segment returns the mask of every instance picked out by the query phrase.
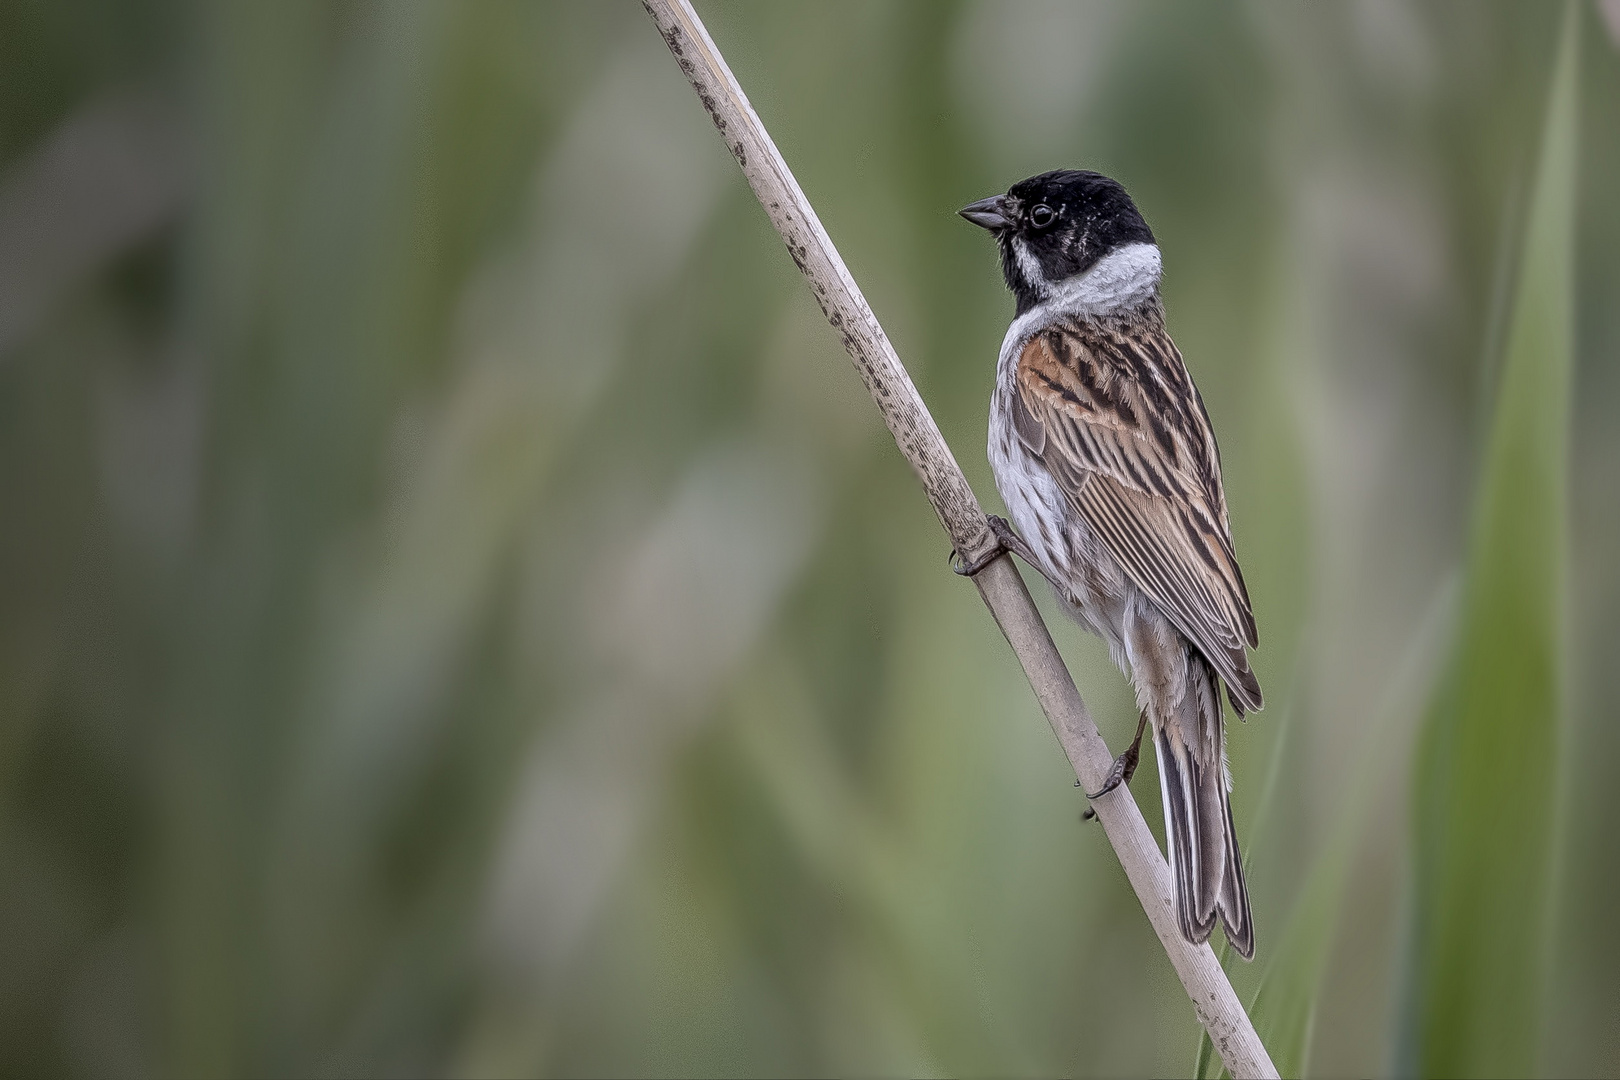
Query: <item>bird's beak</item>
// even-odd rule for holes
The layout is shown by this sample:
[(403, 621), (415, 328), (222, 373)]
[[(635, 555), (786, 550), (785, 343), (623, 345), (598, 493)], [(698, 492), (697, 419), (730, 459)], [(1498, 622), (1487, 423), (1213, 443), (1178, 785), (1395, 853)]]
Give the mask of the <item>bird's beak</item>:
[(977, 225), (991, 231), (999, 231), (1009, 226), (1011, 222), (1007, 212), (1006, 195), (996, 195), (972, 203), (959, 211), (960, 216)]

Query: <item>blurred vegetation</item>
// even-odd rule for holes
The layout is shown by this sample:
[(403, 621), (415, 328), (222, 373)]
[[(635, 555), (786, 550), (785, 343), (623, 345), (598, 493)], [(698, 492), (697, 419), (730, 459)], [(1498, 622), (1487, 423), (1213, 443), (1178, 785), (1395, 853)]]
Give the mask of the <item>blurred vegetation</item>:
[[(1578, 50), (1574, 7), (1566, 13), (1505, 338), (1505, 352), (1472, 524), (1455, 654), (1437, 689), (1414, 773), (1416, 822), (1414, 916), (1402, 1049), (1407, 1071), (1429, 1075), (1531, 1074), (1540, 1030), (1563, 702), (1571, 374), (1573, 367), (1573, 277)], [(1501, 813), (1504, 793), (1513, 800), (1509, 812)]]
[[(945, 539), (775, 237), (638, 5), (10, 0), (0, 6), (0, 1068), (13, 1075), (732, 1074), (1182, 1074), (1198, 1042), (1191, 1012), (994, 625), (945, 563)], [(698, 6), (887, 328), (982, 496), (994, 493), (982, 451), (993, 358), (1011, 310), (988, 246), (953, 210), (1035, 171), (1072, 164), (1115, 174), (1134, 192), (1165, 249), (1169, 317), (1220, 434), (1237, 542), (1257, 607), (1268, 710), (1231, 731), (1235, 815), (1246, 836), (1261, 955), (1232, 977), (1305, 1074), (1620, 1072), (1620, 856), (1619, 707), (1605, 677), (1620, 646), (1620, 57), (1620, 10), (1582, 5), (1560, 148), (1543, 151), (1561, 8), (1508, 3), (891, 3)], [(1135, 709), (1101, 647), (1047, 611), (1106, 734), (1127, 739)], [(1476, 1019), (1456, 1022), (1445, 980), (1472, 980)], [(1573, 274), (1555, 270), (1559, 212), (1569, 223)], [(1144, 768), (1135, 793), (1156, 826), (1155, 776)], [(1575, 323), (1565, 347), (1547, 330), (1566, 303)]]

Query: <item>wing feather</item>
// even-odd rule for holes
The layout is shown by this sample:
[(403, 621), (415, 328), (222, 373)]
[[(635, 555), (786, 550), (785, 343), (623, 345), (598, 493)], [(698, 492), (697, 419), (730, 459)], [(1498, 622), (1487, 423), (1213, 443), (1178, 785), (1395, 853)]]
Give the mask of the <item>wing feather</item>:
[(1033, 338), (1020, 353), (1015, 417), (1020, 438), (1043, 461), (1078, 512), (1131, 578), (1212, 664), (1239, 712), (1259, 710), (1263, 699), (1244, 650), (1258, 641), (1249, 597), (1235, 556), (1213, 430), (1177, 349), (1159, 324), (1125, 332), (1076, 323), (1054, 327)]

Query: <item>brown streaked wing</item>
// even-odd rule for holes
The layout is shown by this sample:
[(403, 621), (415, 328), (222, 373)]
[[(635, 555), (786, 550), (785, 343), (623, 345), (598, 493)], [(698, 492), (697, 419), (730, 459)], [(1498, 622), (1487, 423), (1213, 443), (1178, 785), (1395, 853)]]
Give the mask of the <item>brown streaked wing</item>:
[(1128, 334), (1077, 324), (1050, 329), (1032, 339), (1020, 354), (1015, 418), (1021, 439), (1045, 463), (1074, 506), (1135, 583), (1205, 655), (1225, 683), (1239, 712), (1261, 708), (1262, 696), (1243, 647), (1258, 643), (1251, 606), (1231, 540), (1217, 453), (1209, 422), (1177, 350), (1159, 326)]

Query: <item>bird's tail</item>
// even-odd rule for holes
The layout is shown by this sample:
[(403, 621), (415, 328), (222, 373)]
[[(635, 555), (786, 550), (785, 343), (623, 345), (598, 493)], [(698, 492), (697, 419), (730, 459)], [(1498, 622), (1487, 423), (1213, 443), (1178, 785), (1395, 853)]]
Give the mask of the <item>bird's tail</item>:
[(1189, 656), (1189, 689), (1184, 699), (1165, 715), (1153, 717), (1167, 837), (1167, 846), (1174, 882), (1176, 911), (1183, 936), (1193, 944), (1206, 941), (1219, 917), (1231, 946), (1247, 960), (1253, 956), (1252, 922), (1241, 857), (1229, 803), (1224, 756), (1224, 730), (1217, 678), (1201, 657)]

